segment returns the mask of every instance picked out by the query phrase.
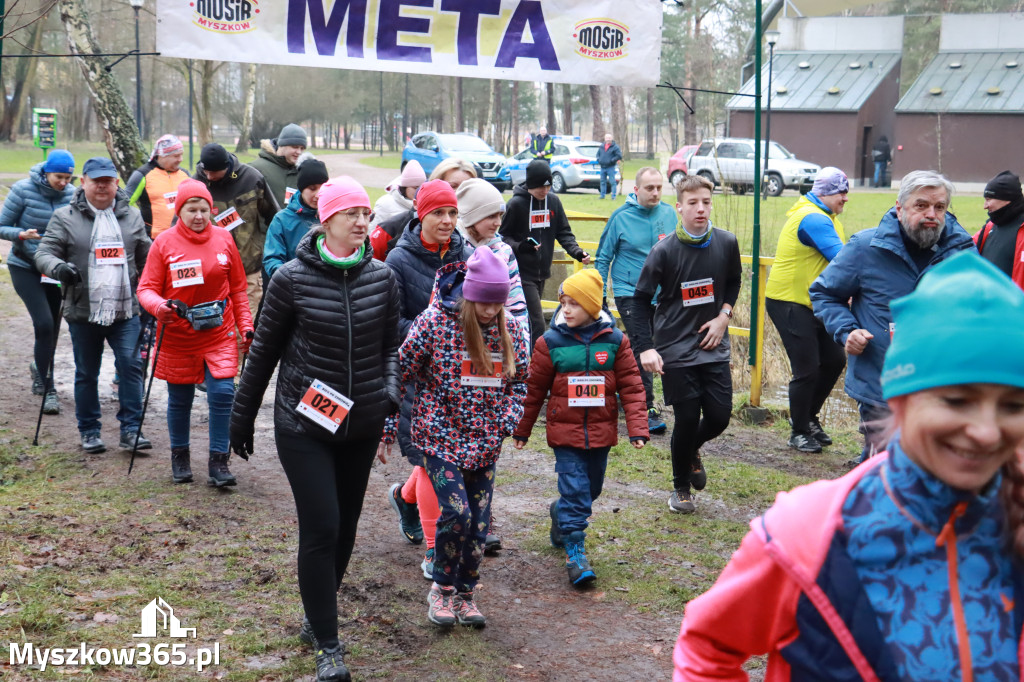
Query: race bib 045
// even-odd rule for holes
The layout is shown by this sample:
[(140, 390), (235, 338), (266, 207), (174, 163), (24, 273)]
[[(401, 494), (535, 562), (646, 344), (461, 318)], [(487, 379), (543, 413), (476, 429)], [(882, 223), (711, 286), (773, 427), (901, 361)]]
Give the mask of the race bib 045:
[(709, 304), (714, 302), (714, 298), (713, 278), (704, 279), (681, 283), (681, 289), (682, 299), (684, 307)]

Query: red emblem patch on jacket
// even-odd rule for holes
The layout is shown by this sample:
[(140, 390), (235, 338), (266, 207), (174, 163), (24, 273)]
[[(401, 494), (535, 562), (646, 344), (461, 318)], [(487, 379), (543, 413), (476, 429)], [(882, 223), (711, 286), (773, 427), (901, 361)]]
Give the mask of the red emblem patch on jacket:
[(603, 365), (607, 362), (609, 353), (606, 351), (596, 351), (595, 354), (595, 358), (599, 365)]

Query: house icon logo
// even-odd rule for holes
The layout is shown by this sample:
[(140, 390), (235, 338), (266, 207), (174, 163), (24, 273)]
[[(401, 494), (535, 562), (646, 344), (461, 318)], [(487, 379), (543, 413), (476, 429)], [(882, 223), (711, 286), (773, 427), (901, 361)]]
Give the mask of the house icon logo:
[(164, 634), (172, 638), (187, 638), (191, 632), (192, 639), (196, 637), (196, 628), (183, 628), (179, 620), (173, 613), (173, 608), (158, 596), (142, 609), (141, 616), (141, 632), (132, 636), (136, 638), (147, 638), (156, 637)]

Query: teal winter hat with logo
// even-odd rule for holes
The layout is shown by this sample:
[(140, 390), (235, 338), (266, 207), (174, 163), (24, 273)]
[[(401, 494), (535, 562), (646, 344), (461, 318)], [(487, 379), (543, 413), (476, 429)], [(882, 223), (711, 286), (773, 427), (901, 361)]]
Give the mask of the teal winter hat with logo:
[(884, 399), (937, 387), (981, 383), (1005, 385), (1024, 388), (1024, 292), (993, 264), (971, 251), (958, 254), (938, 265), (923, 276), (914, 292), (889, 304), (895, 324), (892, 341), (885, 357), (881, 379)]

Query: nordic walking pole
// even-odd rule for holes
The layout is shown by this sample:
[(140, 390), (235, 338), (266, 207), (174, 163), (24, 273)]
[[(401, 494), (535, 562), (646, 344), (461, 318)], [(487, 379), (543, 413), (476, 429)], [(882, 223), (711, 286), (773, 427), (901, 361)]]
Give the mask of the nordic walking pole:
[(54, 373), (55, 354), (59, 336), (60, 321), (62, 317), (62, 313), (69, 287), (62, 284), (62, 294), (61, 307), (55, 320), (54, 329), (54, 341), (51, 353), (50, 363), (47, 371), (42, 374), (44, 387), (43, 394), (38, 417), (33, 446), (38, 446), (38, 441), (42, 418), (48, 391), (46, 389), (48, 383), (47, 378), (52, 382)]
[(160, 324), (160, 330), (153, 355), (153, 371), (150, 376), (148, 386), (146, 391), (142, 413), (138, 427), (134, 444), (132, 449), (128, 475), (130, 476), (133, 468), (134, 460), (136, 456), (139, 439), (148, 405), (153, 381), (155, 377), (155, 371), (164, 334), (166, 328), (166, 324)]

